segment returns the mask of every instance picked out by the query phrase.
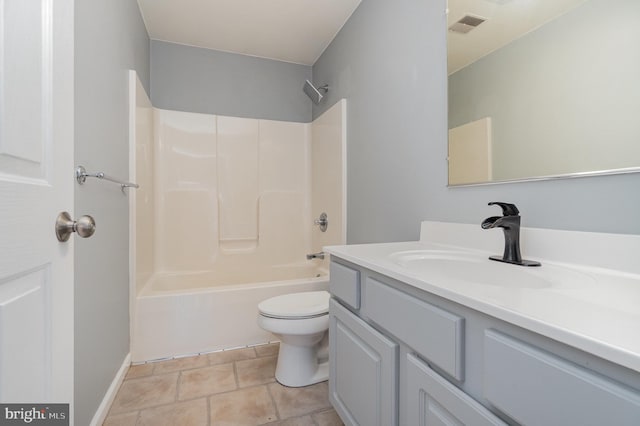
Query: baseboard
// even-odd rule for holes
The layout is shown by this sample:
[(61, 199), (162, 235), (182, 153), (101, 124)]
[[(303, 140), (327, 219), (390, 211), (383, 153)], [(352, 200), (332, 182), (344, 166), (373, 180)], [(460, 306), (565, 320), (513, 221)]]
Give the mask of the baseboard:
[(92, 420), (89, 426), (101, 426), (106, 418), (117, 393), (125, 377), (131, 362), (131, 354), (128, 353), (105, 395)]

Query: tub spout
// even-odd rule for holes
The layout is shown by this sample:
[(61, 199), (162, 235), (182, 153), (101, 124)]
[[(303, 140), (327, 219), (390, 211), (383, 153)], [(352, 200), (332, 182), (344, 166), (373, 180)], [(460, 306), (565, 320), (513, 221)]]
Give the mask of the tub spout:
[(307, 260), (318, 259), (324, 259), (325, 257), (325, 253), (323, 252), (319, 252), (317, 253), (307, 254), (306, 256)]

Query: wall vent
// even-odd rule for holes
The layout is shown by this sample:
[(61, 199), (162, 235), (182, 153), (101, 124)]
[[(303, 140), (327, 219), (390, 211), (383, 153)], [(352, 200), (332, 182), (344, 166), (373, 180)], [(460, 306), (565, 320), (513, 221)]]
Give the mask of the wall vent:
[(450, 31), (463, 34), (466, 34), (487, 20), (487, 19), (476, 16), (467, 15), (462, 18), (450, 26), (449, 29)]

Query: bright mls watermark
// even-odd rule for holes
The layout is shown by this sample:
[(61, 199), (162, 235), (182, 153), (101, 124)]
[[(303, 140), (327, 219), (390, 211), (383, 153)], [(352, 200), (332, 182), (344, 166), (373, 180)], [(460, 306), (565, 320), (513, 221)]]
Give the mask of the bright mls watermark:
[(0, 426), (9, 425), (26, 425), (49, 426), (69, 426), (69, 404), (0, 404)]

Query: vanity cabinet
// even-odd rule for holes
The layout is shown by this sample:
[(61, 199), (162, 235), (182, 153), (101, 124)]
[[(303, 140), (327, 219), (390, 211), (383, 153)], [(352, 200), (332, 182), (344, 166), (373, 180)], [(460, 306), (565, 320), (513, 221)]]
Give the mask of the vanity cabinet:
[(375, 425), (494, 425), (519, 424), (548, 426), (555, 425), (640, 425), (640, 373), (474, 310), (332, 255), (330, 319), (330, 400), (346, 425), (370, 426)]

